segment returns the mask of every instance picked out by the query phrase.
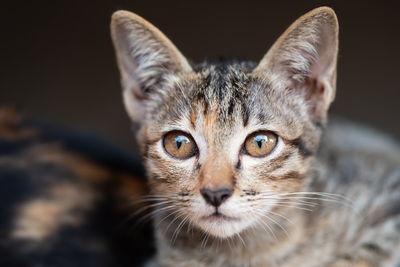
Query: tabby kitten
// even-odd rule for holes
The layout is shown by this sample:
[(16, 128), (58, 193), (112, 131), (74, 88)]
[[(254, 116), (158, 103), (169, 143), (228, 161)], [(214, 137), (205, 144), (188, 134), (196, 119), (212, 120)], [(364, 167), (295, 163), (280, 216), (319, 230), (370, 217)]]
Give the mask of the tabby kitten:
[(298, 19), (285, 31), (259, 63), (233, 61), (192, 65), (160, 31), (141, 17), (126, 11), (117, 11), (112, 17), (111, 32), (122, 80), (124, 103), (133, 122), (140, 125), (137, 136), (146, 167), (151, 194), (142, 200), (151, 202), (148, 206), (156, 233), (157, 255), (148, 265), (155, 266), (400, 266), (400, 148), (394, 141), (364, 128), (341, 122), (327, 123), (327, 111), (335, 95), (338, 46), (338, 23), (334, 11), (326, 6), (313, 10)]

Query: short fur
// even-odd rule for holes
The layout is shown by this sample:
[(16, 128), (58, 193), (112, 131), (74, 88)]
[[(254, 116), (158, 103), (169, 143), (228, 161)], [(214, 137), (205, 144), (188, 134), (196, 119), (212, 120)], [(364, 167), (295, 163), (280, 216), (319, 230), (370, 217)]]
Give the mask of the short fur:
[[(118, 11), (112, 16), (111, 31), (122, 79), (124, 100), (127, 110), (133, 121), (140, 124), (138, 139), (146, 166), (151, 194), (145, 199), (150, 201), (156, 234), (157, 255), (149, 265), (163, 266), (396, 266), (400, 264), (400, 154), (399, 146), (389, 139), (366, 129), (342, 123), (333, 123), (327, 126), (327, 111), (334, 98), (336, 86), (336, 64), (338, 49), (338, 24), (334, 11), (326, 6), (314, 10), (301, 17), (283, 34), (259, 63), (233, 61), (201, 64), (193, 67), (162, 33), (142, 18), (126, 11)], [(168, 155), (163, 147), (163, 136), (174, 129), (186, 132), (195, 140), (199, 153), (190, 159), (179, 160)], [(247, 136), (261, 130), (269, 130), (278, 136), (278, 144), (271, 153), (262, 158), (255, 158), (243, 153), (243, 143)], [(222, 187), (235, 191), (217, 210), (206, 202), (200, 193), (203, 188), (217, 189)]]
[[(236, 61), (207, 62), (192, 66), (166, 36), (143, 18), (126, 11), (118, 11), (112, 16), (111, 31), (122, 79), (124, 102), (133, 122), (140, 126), (137, 135), (145, 166), (102, 140), (22, 117), (11, 109), (0, 108), (0, 266), (138, 266), (148, 259), (148, 266), (400, 266), (400, 147), (395, 141), (368, 128), (339, 120), (327, 121), (327, 111), (334, 98), (336, 87), (336, 61), (338, 50), (338, 22), (332, 9), (324, 7), (314, 10), (299, 18), (277, 41), (259, 63)], [(163, 137), (173, 130), (180, 130), (192, 136), (199, 152), (194, 156), (182, 161), (169, 156), (163, 146)], [(261, 130), (269, 130), (278, 136), (277, 144), (270, 154), (260, 158), (250, 157), (243, 148), (246, 137)], [(201, 194), (203, 189), (217, 189), (222, 187), (233, 192), (216, 210)], [(154, 255), (152, 231), (146, 224), (135, 225), (138, 220), (140, 214), (140, 221), (152, 220), (157, 251)]]
[(131, 224), (135, 224), (135, 218), (126, 220), (133, 209), (141, 208), (140, 204), (132, 205), (133, 199), (147, 193), (141, 166), (122, 151), (95, 137), (73, 132), (64, 128), (57, 127), (23, 117), (10, 108), (0, 108), (0, 210), (1, 214), (0, 227), (0, 266), (30, 267), (34, 266), (51, 267), (80, 267), (137, 266), (152, 254), (151, 229), (142, 225), (136, 226), (136, 231), (132, 231)]

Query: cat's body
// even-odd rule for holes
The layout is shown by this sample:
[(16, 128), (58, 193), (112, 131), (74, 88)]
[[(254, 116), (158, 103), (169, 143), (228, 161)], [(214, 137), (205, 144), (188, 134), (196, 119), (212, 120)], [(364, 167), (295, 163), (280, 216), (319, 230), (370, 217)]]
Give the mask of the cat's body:
[[(27, 266), (130, 266), (122, 263), (138, 264), (151, 251), (150, 238), (143, 242), (140, 229), (129, 242), (129, 235), (123, 239), (124, 243), (116, 250), (102, 234), (112, 235), (107, 229), (118, 226), (118, 217), (102, 227), (102, 231), (92, 231), (96, 221), (92, 211), (118, 210), (106, 213), (106, 217), (121, 213), (117, 206), (126, 207), (132, 198), (139, 198), (127, 212), (152, 220), (157, 253), (146, 263), (150, 266), (400, 266), (400, 148), (396, 142), (371, 130), (340, 121), (327, 122), (327, 111), (334, 98), (336, 83), (336, 61), (338, 50), (338, 25), (334, 12), (328, 8), (319, 8), (301, 17), (283, 34), (259, 63), (232, 61), (191, 65), (176, 48), (159, 30), (137, 15), (124, 11), (113, 14), (111, 29), (122, 79), (124, 100), (128, 113), (134, 122), (139, 124), (137, 136), (147, 173), (147, 190), (140, 181), (138, 169), (116, 168), (106, 162), (100, 165), (93, 158), (66, 151), (51, 140), (38, 138), (35, 127), (26, 131), (16, 123), (4, 123), (0, 114), (0, 144), (7, 149), (0, 157), (0, 163), (9, 168), (0, 168), (1, 182), (12, 189), (6, 178), (13, 175), (23, 182), (35, 179), (30, 193), (18, 200), (8, 196), (4, 204), (7, 209), (6, 231), (1, 243), (3, 263)], [(65, 257), (75, 257), (77, 251), (82, 260), (65, 261)], [(63, 229), (71, 234), (64, 238)], [(133, 260), (126, 260), (130, 252)], [(121, 240), (111, 238), (114, 244)]]

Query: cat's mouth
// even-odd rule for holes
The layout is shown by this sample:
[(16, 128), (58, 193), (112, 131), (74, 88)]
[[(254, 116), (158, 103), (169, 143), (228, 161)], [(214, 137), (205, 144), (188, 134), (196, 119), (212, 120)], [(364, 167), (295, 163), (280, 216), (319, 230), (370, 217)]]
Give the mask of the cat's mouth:
[(239, 219), (234, 217), (228, 216), (222, 213), (216, 209), (215, 212), (209, 215), (205, 216), (202, 217), (203, 220), (214, 221), (221, 221), (219, 222), (228, 221), (238, 221)]
[(199, 217), (197, 224), (201, 229), (210, 234), (216, 237), (223, 238), (229, 237), (241, 231), (248, 226), (248, 222), (239, 217), (230, 216), (225, 213), (218, 210), (215, 210), (207, 215)]

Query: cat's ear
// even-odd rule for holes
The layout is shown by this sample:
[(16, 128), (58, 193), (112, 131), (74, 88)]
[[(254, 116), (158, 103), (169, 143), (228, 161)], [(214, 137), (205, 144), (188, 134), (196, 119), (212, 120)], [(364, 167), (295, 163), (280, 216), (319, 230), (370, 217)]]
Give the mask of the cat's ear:
[(324, 118), (329, 106), (334, 99), (336, 86), (336, 68), (338, 49), (338, 22), (334, 11), (328, 7), (322, 7), (313, 10), (296, 20), (281, 36), (275, 43), (261, 61), (254, 72), (271, 72), (284, 82), (284, 86), (289, 90), (297, 90), (304, 95), (309, 106), (310, 115), (314, 118)]
[(111, 24), (111, 34), (116, 54), (118, 65), (120, 71), (123, 90), (124, 103), (128, 113), (133, 121), (139, 122), (143, 118), (145, 102), (153, 91), (161, 88), (166, 76), (165, 75), (191, 71), (191, 67), (185, 58), (165, 35), (154, 26), (139, 16), (130, 12), (124, 11), (118, 11), (113, 14)]

